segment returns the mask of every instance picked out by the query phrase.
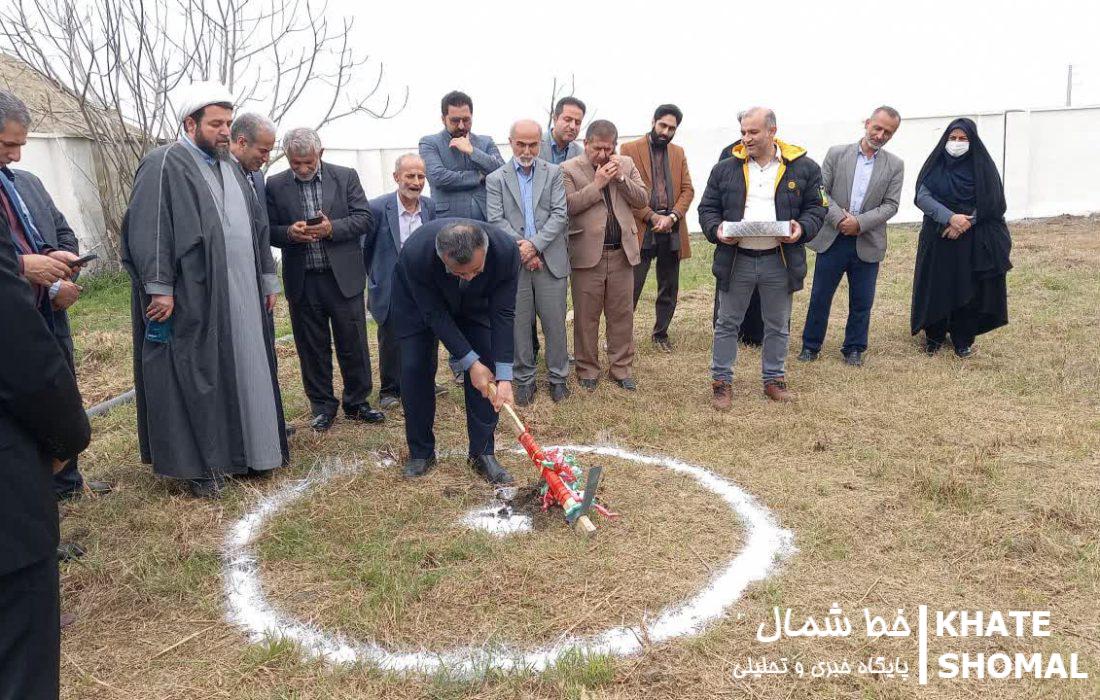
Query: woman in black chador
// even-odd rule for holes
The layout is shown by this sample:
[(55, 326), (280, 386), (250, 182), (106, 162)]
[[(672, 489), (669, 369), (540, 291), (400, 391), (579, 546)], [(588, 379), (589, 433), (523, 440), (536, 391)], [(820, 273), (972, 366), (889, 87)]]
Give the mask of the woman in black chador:
[(949, 332), (956, 355), (967, 358), (974, 353), (973, 343), (976, 336), (1008, 323), (1006, 277), (1010, 264), (1011, 239), (1004, 217), (1006, 207), (1003, 186), (995, 165), (979, 137), (974, 121), (961, 117), (950, 124), (923, 166), (916, 182), (916, 205), (925, 213), (917, 250), (911, 315), (911, 331), (913, 335), (925, 330), (924, 350), (932, 355), (942, 346)]

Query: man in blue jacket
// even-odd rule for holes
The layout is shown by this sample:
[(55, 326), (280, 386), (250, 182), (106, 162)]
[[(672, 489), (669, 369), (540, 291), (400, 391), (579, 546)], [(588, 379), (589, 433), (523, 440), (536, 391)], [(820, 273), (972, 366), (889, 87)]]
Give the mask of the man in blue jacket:
[[(491, 483), (509, 483), (513, 479), (494, 458), (494, 435), (500, 406), (513, 401), (511, 382), (513, 370), (514, 344), (513, 330), (519, 266), (519, 249), (511, 237), (497, 228), (481, 222), (451, 218), (436, 220), (419, 228), (402, 247), (394, 274), (390, 313), (401, 348), (401, 392), (409, 457), (403, 472), (406, 477), (420, 477), (435, 465), (435, 441), (432, 429), (435, 410), (434, 379), (437, 361), (437, 341), (441, 341), (463, 370), (467, 429), (469, 439), (468, 464)], [(496, 395), (490, 396), (489, 383), (496, 383)]]
[[(733, 155), (714, 166), (698, 209), (703, 234), (717, 246), (712, 267), (719, 287), (719, 308), (712, 353), (713, 406), (718, 410), (729, 410), (732, 400), (732, 368), (737, 356), (737, 334), (754, 290), (759, 290), (764, 327), (762, 372), (765, 396), (776, 401), (793, 400), (785, 379), (785, 364), (788, 351), (792, 293), (802, 288), (807, 269), (804, 243), (813, 238), (821, 227), (827, 208), (819, 166), (807, 156), (805, 149), (777, 140), (775, 113), (769, 109), (755, 106), (739, 115), (742, 139), (733, 149)], [(729, 225), (740, 222), (779, 223), (786, 235), (738, 237)]]

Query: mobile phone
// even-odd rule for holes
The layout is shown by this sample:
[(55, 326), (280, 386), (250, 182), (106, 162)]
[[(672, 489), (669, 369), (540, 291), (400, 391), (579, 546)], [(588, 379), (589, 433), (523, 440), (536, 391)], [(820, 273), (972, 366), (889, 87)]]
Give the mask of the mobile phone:
[(82, 266), (94, 260), (98, 259), (98, 255), (93, 253), (89, 253), (67, 264), (72, 268)]
[(314, 217), (307, 219), (305, 223), (309, 226), (315, 226), (320, 225), (323, 221), (323, 217), (319, 215), (319, 216)]

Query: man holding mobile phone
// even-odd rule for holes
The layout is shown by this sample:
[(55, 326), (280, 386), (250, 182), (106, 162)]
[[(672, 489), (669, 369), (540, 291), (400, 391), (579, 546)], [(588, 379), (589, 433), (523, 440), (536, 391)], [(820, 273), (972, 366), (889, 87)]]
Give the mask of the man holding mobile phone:
[[(356, 171), (322, 161), (323, 149), (319, 136), (310, 128), (291, 129), (281, 142), (291, 168), (268, 179), (266, 191), (272, 244), (283, 249), (284, 282), (304, 385), (313, 416), (311, 427), (319, 433), (330, 429), (342, 404), (346, 418), (371, 423), (382, 423), (385, 414), (372, 408), (368, 400), (372, 387), (364, 295), (367, 277), (359, 241), (374, 228), (374, 219)], [(334, 340), (344, 387), (341, 401), (334, 396), (331, 347)]]
[[(5, 214), (11, 229), (20, 232), (27, 249), (18, 256), (23, 277), (35, 288), (40, 310), (63, 350), (70, 369), (75, 373), (72, 342), (67, 311), (79, 298), (82, 288), (74, 281), (81, 269), (77, 236), (55, 204), (40, 179), (30, 172), (9, 167), (21, 159), (21, 147), (25, 144), (30, 121), (29, 111), (21, 100), (10, 92), (0, 91), (0, 177), (4, 178), (0, 192), (0, 210)], [(59, 499), (79, 497), (86, 487), (95, 494), (111, 492), (110, 483), (83, 479), (75, 458), (52, 479)]]

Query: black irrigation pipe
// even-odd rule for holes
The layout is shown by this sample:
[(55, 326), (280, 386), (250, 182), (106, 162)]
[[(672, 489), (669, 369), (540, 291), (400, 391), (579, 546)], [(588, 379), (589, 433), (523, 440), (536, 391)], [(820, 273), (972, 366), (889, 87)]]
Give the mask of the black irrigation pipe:
[[(89, 418), (105, 414), (117, 407), (128, 403), (134, 400), (135, 396), (135, 389), (132, 388), (124, 393), (93, 406), (86, 410), (86, 414)], [(274, 341), (277, 343), (285, 342), (293, 338), (292, 334), (279, 337)]]

